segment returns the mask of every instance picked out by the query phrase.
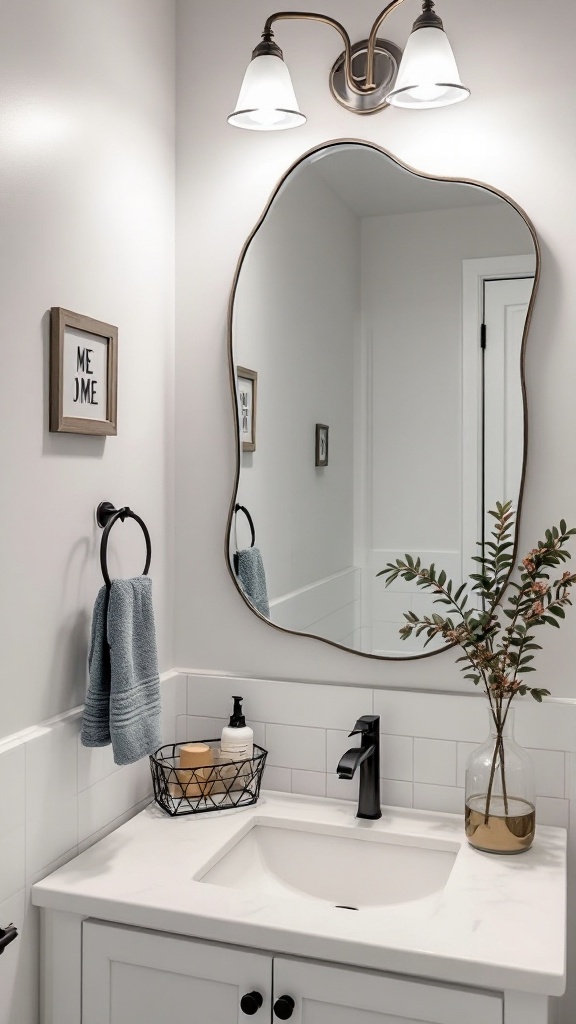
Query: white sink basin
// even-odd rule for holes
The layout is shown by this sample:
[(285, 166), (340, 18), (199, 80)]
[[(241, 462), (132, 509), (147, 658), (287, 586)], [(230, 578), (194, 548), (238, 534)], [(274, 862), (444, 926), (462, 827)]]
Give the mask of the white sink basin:
[(225, 850), (219, 860), (195, 879), (204, 883), (268, 895), (299, 897), (352, 909), (382, 906), (421, 900), (443, 890), (450, 875), (459, 846), (442, 840), (435, 844), (429, 839), (425, 846), (414, 837), (387, 836), (381, 832), (360, 830), (344, 836), (341, 830), (315, 829), (313, 825), (293, 827), (285, 821), (276, 825), (271, 821), (257, 822), (231, 849)]

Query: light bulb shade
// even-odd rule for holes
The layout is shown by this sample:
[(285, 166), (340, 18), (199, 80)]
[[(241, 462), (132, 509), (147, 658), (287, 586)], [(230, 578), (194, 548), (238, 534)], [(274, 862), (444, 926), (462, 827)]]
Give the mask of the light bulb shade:
[(235, 110), (228, 118), (228, 122), (235, 126), (251, 130), (264, 131), (289, 129), (305, 123), (306, 119), (299, 109), (288, 68), (280, 57), (268, 54), (255, 56), (246, 71)]
[(422, 27), (413, 31), (408, 40), (393, 89), (386, 97), (388, 103), (393, 106), (408, 108), (429, 108), (447, 105), (465, 100), (471, 92), (462, 84), (452, 49), (445, 32), (439, 27)]

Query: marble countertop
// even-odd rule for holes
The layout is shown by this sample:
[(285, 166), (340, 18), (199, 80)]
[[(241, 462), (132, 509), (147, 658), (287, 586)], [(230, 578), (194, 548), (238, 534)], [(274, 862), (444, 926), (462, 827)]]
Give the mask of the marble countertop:
[[(37, 906), (129, 925), (292, 955), (494, 989), (513, 989), (548, 995), (561, 995), (565, 989), (566, 933), (566, 830), (539, 826), (532, 850), (510, 857), (478, 853), (466, 843), (461, 816), (385, 807), (380, 821), (357, 820), (353, 803), (266, 792), (255, 806), (231, 811), (171, 818), (153, 804), (110, 835), (33, 887), (32, 900)], [(445, 888), (437, 897), (347, 913), (324, 902), (251, 893), (195, 880), (257, 823), (296, 822), (298, 827), (353, 836), (359, 830), (384, 833), (388, 841), (398, 843), (404, 835), (419, 845), (440, 845), (456, 851), (456, 860)]]

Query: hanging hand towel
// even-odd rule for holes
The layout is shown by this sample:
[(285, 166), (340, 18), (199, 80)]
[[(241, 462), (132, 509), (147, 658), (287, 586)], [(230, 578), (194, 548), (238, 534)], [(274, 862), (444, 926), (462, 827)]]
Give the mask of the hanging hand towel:
[(241, 587), (249, 600), (261, 614), (269, 618), (270, 614), (265, 573), (260, 550), (256, 547), (251, 547), (237, 552), (236, 567), (236, 574)]
[(133, 579), (112, 581), (109, 595), (103, 586), (96, 599), (92, 625), (92, 642), (89, 660), (90, 682), (83, 718), (82, 743), (86, 746), (102, 746), (112, 741), (115, 764), (130, 764), (155, 751), (161, 744), (161, 703), (152, 597), (152, 579), (146, 576)]

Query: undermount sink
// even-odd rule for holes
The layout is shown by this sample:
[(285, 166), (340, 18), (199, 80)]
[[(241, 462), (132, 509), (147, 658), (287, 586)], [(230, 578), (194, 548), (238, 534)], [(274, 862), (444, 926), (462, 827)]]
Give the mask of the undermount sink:
[(441, 892), (448, 881), (459, 847), (444, 840), (423, 845), (413, 836), (387, 836), (380, 832), (359, 831), (353, 835), (345, 835), (338, 830), (292, 827), (285, 821), (275, 826), (272, 821), (257, 822), (231, 849), (225, 849), (215, 864), (195, 876), (197, 881), (270, 896), (298, 897), (351, 909), (378, 907), (420, 900)]

